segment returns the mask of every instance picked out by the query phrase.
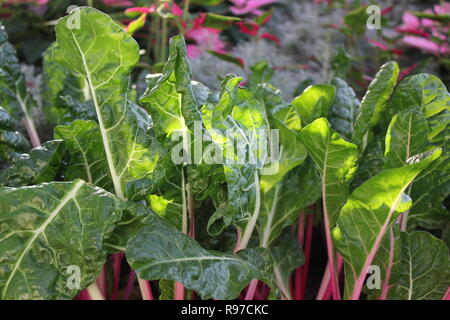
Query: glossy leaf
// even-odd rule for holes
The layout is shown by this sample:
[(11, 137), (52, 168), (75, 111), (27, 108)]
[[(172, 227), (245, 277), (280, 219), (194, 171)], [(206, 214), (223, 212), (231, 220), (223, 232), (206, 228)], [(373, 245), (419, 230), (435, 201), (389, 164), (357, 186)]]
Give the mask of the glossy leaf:
[[(270, 150), (270, 163), (266, 164), (267, 172), (260, 178), (260, 188), (265, 194), (278, 183), (282, 181), (284, 176), (292, 169), (302, 164), (307, 156), (307, 152), (300, 138), (299, 133), (301, 126), (301, 120), (295, 108), (291, 105), (285, 103), (281, 95), (281, 92), (273, 87), (269, 84), (260, 84), (255, 90), (255, 95), (263, 104), (266, 111), (271, 129), (278, 130), (279, 147), (278, 154), (273, 150)], [(275, 140), (275, 136), (271, 135), (269, 139)]]
[(440, 79), (433, 75), (429, 74), (418, 74), (404, 79), (397, 88), (392, 98), (391, 107), (394, 112), (406, 111), (416, 107), (427, 119), (429, 127), (429, 138), (432, 139), (439, 135), (447, 127), (450, 122), (449, 114), (450, 110), (450, 95), (445, 86)]
[(104, 150), (98, 147), (102, 144), (102, 138), (99, 130), (99, 126), (95, 121), (76, 120), (68, 125), (55, 127), (54, 132), (55, 139), (61, 139), (65, 141), (69, 154), (69, 159), (67, 164), (64, 169), (64, 179), (70, 181), (79, 178), (110, 191), (113, 191), (112, 183)]
[(321, 182), (319, 174), (311, 161), (307, 161), (303, 166), (294, 169), (286, 175), (283, 181), (277, 184), (275, 188), (263, 195), (261, 211), (258, 221), (261, 246), (265, 246), (269, 247), (272, 243), (283, 231), (287, 227), (295, 223), (298, 219), (301, 210), (314, 203), (321, 197), (321, 190), (320, 186)]
[(345, 138), (350, 139), (355, 129), (355, 124), (359, 111), (359, 105), (360, 103), (353, 89), (343, 80), (339, 78), (334, 78), (331, 83), (336, 87), (336, 94), (330, 111), (329, 120), (334, 129)]
[[(50, 122), (58, 124), (71, 121), (78, 118), (85, 119), (81, 114), (88, 112), (95, 117), (95, 110), (93, 104), (84, 104), (82, 103), (90, 99), (90, 95), (86, 80), (80, 75), (75, 74), (59, 62), (56, 56), (58, 52), (55, 41), (43, 54), (42, 94), (42, 98), (44, 106), (43, 110)], [(78, 108), (73, 107), (78, 106)]]
[(292, 103), (297, 109), (301, 119), (302, 123), (304, 126), (308, 124), (321, 117), (327, 117), (331, 106), (333, 102), (335, 94), (335, 88), (330, 85), (312, 85), (305, 89), (301, 95), (294, 99)]
[(19, 132), (14, 129), (14, 122), (10, 115), (4, 108), (0, 107), (0, 157), (6, 160), (10, 160), (12, 155), (8, 153), (22, 152), (26, 152), (30, 149), (30, 145), (27, 139)]
[(347, 284), (351, 288), (346, 288), (346, 292), (353, 292), (352, 298), (357, 298), (364, 282), (367, 270), (371, 264), (389, 227), (399, 214), (411, 208), (411, 199), (403, 193), (418, 174), (441, 155), (441, 149), (436, 151), (418, 156), (410, 160), (411, 164), (395, 169), (386, 170), (368, 180), (352, 192), (340, 213), (337, 224), (332, 233), (335, 245), (347, 264), (346, 270)]
[(322, 182), (322, 194), (324, 209), (324, 213), (327, 215), (330, 222), (330, 227), (334, 226), (340, 210), (345, 203), (349, 192), (348, 187), (357, 167), (358, 151), (355, 145), (344, 140), (336, 132), (331, 129), (331, 126), (325, 118), (320, 118), (304, 128), (300, 133), (303, 142), (308, 150), (308, 152), (319, 170)]
[(71, 15), (77, 14), (82, 22), (79, 28), (72, 28), (68, 20), (70, 15), (59, 20), (56, 28), (57, 48), (61, 63), (72, 71), (80, 74), (85, 77), (93, 100), (111, 179), (113, 183), (116, 195), (121, 199), (125, 199), (124, 190), (127, 182), (148, 176), (153, 170), (156, 160), (148, 148), (150, 141), (146, 132), (147, 126), (139, 120), (139, 116), (130, 105), (127, 98), (131, 70), (138, 61), (139, 57), (139, 49), (137, 43), (117, 24), (108, 16), (95, 9), (84, 7), (72, 11)]
[(428, 142), (428, 126), (425, 118), (421, 113), (414, 111), (406, 111), (395, 115), (390, 124), (386, 135), (385, 168), (394, 168), (404, 166), (409, 158), (422, 152), (423, 152)]
[[(22, 188), (0, 188), (0, 223), (2, 227), (0, 234), (0, 254), (2, 263), (0, 269), (0, 294), (2, 299), (71, 299), (82, 289), (94, 282), (106, 260), (106, 253), (103, 247), (104, 240), (113, 230), (115, 224), (122, 216), (117, 198), (101, 189), (90, 186), (80, 179), (73, 182), (55, 182)], [(78, 269), (80, 282), (77, 288), (75, 277)]]
[(44, 182), (50, 182), (56, 179), (62, 164), (63, 157), (65, 156), (65, 145), (63, 140), (53, 140), (45, 143), (40, 146), (29, 151), (29, 153), (19, 155), (12, 159), (11, 165), (6, 169), (0, 171), (0, 185), (4, 186), (17, 187), (41, 183)]
[(189, 130), (193, 130), (193, 122), (200, 119), (200, 114), (197, 109), (197, 105), (191, 83), (191, 70), (186, 55), (186, 48), (184, 40), (182, 36), (176, 36), (171, 39), (170, 44), (170, 52), (168, 60), (164, 67), (163, 72), (158, 78), (153, 80), (140, 100), (140, 101), (151, 114), (155, 125), (155, 129), (157, 136), (165, 134), (169, 137), (175, 132), (185, 132)]
[(197, 242), (178, 231), (174, 227), (164, 223), (154, 215), (147, 215), (146, 224), (128, 242), (126, 252), (127, 260), (140, 278), (149, 280), (158, 279), (168, 279), (183, 283), (186, 288), (194, 290), (204, 299), (212, 298), (219, 299), (235, 299), (248, 283), (253, 279), (260, 279), (270, 284), (273, 261), (269, 251), (262, 248), (244, 250), (234, 255), (204, 250)]
[[(232, 221), (244, 230), (249, 222), (256, 223), (256, 219), (259, 212), (259, 179), (257, 170), (263, 166), (268, 151), (264, 148), (255, 148), (255, 141), (259, 140), (261, 130), (267, 130), (266, 117), (263, 105), (246, 89), (239, 86), (241, 78), (228, 77), (223, 81), (219, 104), (215, 106), (208, 104), (202, 110), (205, 127), (211, 136), (212, 140), (220, 149), (225, 160), (224, 167), (225, 176), (228, 187), (228, 203), (229, 209), (224, 217), (226, 223)], [(244, 159), (243, 154), (248, 154)]]
[(356, 120), (355, 128), (352, 137), (352, 142), (359, 146), (360, 150), (364, 150), (366, 146), (364, 140), (367, 133), (377, 125), (384, 110), (386, 109), (387, 103), (396, 85), (399, 74), (399, 68), (397, 62), (388, 62), (387, 64), (383, 65), (369, 86), (368, 90), (361, 102), (359, 115)]

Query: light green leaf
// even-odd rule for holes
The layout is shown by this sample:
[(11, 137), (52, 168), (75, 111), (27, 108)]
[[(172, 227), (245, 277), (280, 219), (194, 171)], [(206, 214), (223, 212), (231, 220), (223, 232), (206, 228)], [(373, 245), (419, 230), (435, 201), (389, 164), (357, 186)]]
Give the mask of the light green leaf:
[(186, 48), (184, 40), (182, 36), (177, 36), (170, 39), (170, 51), (168, 60), (164, 67), (163, 72), (158, 78), (149, 83), (149, 86), (140, 101), (152, 116), (154, 122), (154, 126), (157, 136), (166, 135), (170, 138), (174, 132), (184, 132), (187, 134), (189, 130), (193, 130), (193, 121), (201, 120), (191, 83), (191, 70), (186, 55)]
[[(255, 95), (264, 105), (268, 117), (269, 123), (272, 129), (278, 130), (279, 143), (279, 154), (275, 154), (271, 149), (271, 159), (270, 163), (266, 165), (266, 173), (260, 177), (260, 189), (265, 193), (275, 186), (276, 183), (281, 182), (283, 178), (289, 171), (303, 163), (307, 156), (307, 152), (298, 134), (301, 128), (301, 120), (295, 108), (291, 105), (285, 103), (281, 95), (280, 90), (276, 89), (269, 84), (260, 84), (255, 90)], [(274, 135), (269, 138), (274, 140)]]
[(423, 152), (428, 142), (428, 126), (425, 118), (421, 113), (414, 111), (406, 111), (395, 115), (390, 124), (386, 136), (385, 165), (383, 166), (387, 169), (404, 166), (409, 158), (422, 152)]
[(304, 90), (302, 94), (293, 100), (292, 104), (296, 107), (301, 119), (302, 123), (304, 126), (308, 124), (321, 117), (327, 117), (331, 106), (333, 102), (335, 94), (335, 90), (334, 86), (322, 84), (318, 85), (314, 85), (310, 86)]
[(395, 169), (386, 170), (368, 180), (352, 192), (340, 213), (337, 224), (332, 233), (336, 248), (342, 256), (347, 264), (346, 269), (347, 285), (346, 292), (353, 292), (352, 298), (357, 298), (364, 283), (367, 269), (371, 264), (378, 250), (386, 232), (398, 215), (411, 207), (411, 199), (404, 194), (405, 190), (418, 174), (441, 155), (441, 149), (433, 152), (420, 155), (409, 160), (411, 164)]
[(427, 119), (429, 127), (429, 138), (434, 139), (447, 128), (450, 121), (450, 95), (445, 86), (440, 79), (433, 75), (429, 74), (419, 74), (405, 78), (398, 86), (392, 98), (391, 107), (394, 112), (410, 110), (416, 107)]
[[(90, 186), (80, 179), (73, 182), (55, 182), (21, 188), (0, 188), (0, 223), (2, 227), (0, 234), (0, 298), (5, 299), (71, 299), (82, 289), (94, 282), (106, 260), (106, 253), (103, 247), (104, 240), (112, 233), (115, 223), (121, 218), (121, 212), (118, 208), (118, 198), (98, 188)], [(77, 288), (73, 279), (74, 270), (80, 270), (80, 287)]]
[(261, 139), (260, 130), (267, 132), (266, 115), (262, 104), (245, 88), (239, 86), (241, 79), (230, 76), (223, 81), (219, 103), (215, 106), (208, 104), (202, 110), (205, 127), (211, 136), (212, 140), (221, 150), (225, 162), (223, 166), (228, 189), (228, 209), (223, 219), (226, 224), (232, 221), (240, 228), (250, 230), (257, 220), (260, 202), (258, 169), (262, 168), (268, 151), (264, 148), (257, 148), (259, 139)]
[(139, 59), (139, 48), (136, 42), (117, 24), (108, 16), (93, 8), (83, 7), (72, 11), (71, 15), (78, 14), (81, 22), (80, 28), (72, 28), (68, 20), (70, 15), (60, 19), (56, 27), (56, 32), (58, 56), (63, 64), (73, 72), (79, 73), (86, 78), (95, 109), (110, 174), (116, 194), (120, 199), (125, 199), (124, 190), (127, 182), (148, 176), (153, 170), (156, 160), (148, 148), (150, 141), (146, 133), (147, 127), (143, 126), (134, 108), (130, 107), (127, 97), (131, 71)]
[(340, 210), (345, 203), (349, 192), (348, 187), (357, 167), (358, 153), (357, 147), (341, 138), (338, 133), (332, 130), (328, 121), (324, 118), (320, 118), (304, 128), (300, 133), (303, 142), (308, 150), (308, 152), (319, 170), (322, 182), (322, 196), (324, 209), (324, 213), (330, 224), (330, 228), (334, 226)]
[(258, 220), (261, 246), (266, 247), (270, 247), (271, 243), (282, 233), (285, 228), (294, 224), (297, 220), (301, 210), (314, 203), (321, 197), (321, 190), (320, 186), (321, 182), (319, 174), (311, 161), (307, 161), (303, 166), (294, 169), (286, 175), (283, 181), (277, 184), (275, 188), (263, 195), (262, 200), (261, 212)]

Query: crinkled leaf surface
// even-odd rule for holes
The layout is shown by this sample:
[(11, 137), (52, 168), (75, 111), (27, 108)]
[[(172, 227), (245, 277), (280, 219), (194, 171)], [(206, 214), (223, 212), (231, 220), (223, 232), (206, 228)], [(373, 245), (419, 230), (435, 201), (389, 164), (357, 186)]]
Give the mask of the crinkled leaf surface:
[(136, 42), (117, 24), (108, 16), (93, 8), (82, 7), (70, 13), (79, 15), (80, 22), (80, 28), (71, 28), (68, 22), (70, 15), (59, 20), (56, 28), (56, 32), (58, 56), (61, 63), (73, 72), (81, 74), (87, 81), (95, 109), (111, 179), (117, 196), (125, 200), (124, 190), (127, 182), (145, 177), (153, 171), (156, 159), (149, 149), (150, 140), (146, 132), (147, 128), (130, 104), (127, 98), (131, 70), (138, 61), (139, 57), (139, 48)]
[[(274, 154), (274, 150), (270, 150), (270, 160), (266, 166), (265, 174), (261, 176), (260, 183), (260, 187), (263, 192), (267, 192), (276, 185), (276, 183), (281, 182), (283, 178), (289, 171), (303, 163), (307, 156), (307, 152), (298, 134), (301, 128), (301, 120), (295, 107), (284, 102), (280, 90), (276, 89), (269, 84), (261, 84), (255, 90), (255, 95), (264, 105), (269, 121), (270, 127), (275, 130), (278, 130), (279, 146), (278, 154)], [(276, 137), (271, 135), (270, 140)], [(270, 147), (275, 146), (275, 143)]]
[(345, 138), (350, 139), (355, 129), (355, 124), (359, 111), (359, 107), (360, 103), (353, 89), (343, 80), (339, 78), (333, 78), (331, 84), (336, 87), (336, 95), (330, 110), (329, 120), (333, 128), (334, 129)]
[(140, 101), (150, 113), (154, 122), (154, 126), (157, 136), (165, 134), (170, 137), (174, 131), (185, 132), (192, 129), (194, 120), (200, 120), (200, 116), (191, 83), (191, 70), (186, 55), (186, 48), (184, 40), (182, 36), (177, 36), (170, 39), (170, 52), (168, 60), (164, 67), (163, 72), (158, 79), (154, 79), (140, 100)]
[(0, 107), (0, 157), (6, 160), (10, 160), (11, 156), (9, 153), (20, 152), (24, 152), (29, 151), (30, 145), (27, 139), (19, 132), (14, 129), (14, 122), (10, 115), (4, 108)]
[(394, 112), (406, 111), (416, 107), (424, 115), (428, 122), (430, 128), (429, 135), (429, 139), (435, 139), (443, 130), (447, 128), (450, 121), (450, 95), (445, 86), (440, 79), (433, 75), (429, 74), (419, 74), (405, 78), (398, 86), (392, 98), (391, 107)]
[[(71, 182), (55, 182), (20, 188), (0, 188), (0, 245), (0, 295), (2, 299), (69, 299), (75, 296), (79, 290), (88, 286), (95, 280), (106, 258), (106, 253), (103, 247), (104, 240), (113, 230), (115, 223), (122, 217), (117, 198), (111, 194), (87, 184), (82, 179)], [(80, 288), (70, 288), (73, 280), (69, 278), (73, 273), (70, 268), (76, 267), (80, 269)]]
[(62, 163), (66, 148), (63, 140), (54, 140), (46, 142), (39, 147), (30, 150), (28, 154), (21, 154), (12, 159), (11, 165), (6, 169), (0, 171), (0, 185), (4, 186), (17, 187), (53, 181), (56, 178)]
[(352, 142), (359, 146), (360, 150), (364, 150), (366, 146), (363, 143), (364, 138), (368, 132), (370, 130), (377, 125), (380, 120), (383, 111), (386, 109), (387, 103), (396, 85), (399, 74), (399, 68), (397, 62), (389, 62), (382, 66), (372, 82), (371, 83), (360, 105), (360, 112), (356, 120), (352, 137)]
[(253, 279), (261, 279), (267, 283), (271, 283), (271, 277), (273, 262), (270, 251), (262, 248), (243, 250), (234, 255), (205, 250), (194, 240), (181, 233), (174, 227), (165, 223), (155, 215), (147, 215), (145, 219), (146, 225), (139, 230), (128, 242), (126, 252), (127, 259), (131, 266), (137, 273), (140, 278), (149, 280), (158, 279), (168, 279), (183, 283), (186, 288), (194, 290), (204, 299), (212, 298), (221, 299), (235, 299), (248, 283)]
[(450, 265), (449, 250), (445, 243), (427, 232), (419, 231), (410, 233), (401, 233), (401, 259), (398, 278), (394, 286), (389, 292), (389, 299), (400, 300), (441, 300), (450, 285)]
[(21, 73), (20, 66), (15, 50), (12, 45), (8, 42), (8, 36), (3, 25), (0, 22), (0, 91), (1, 95), (0, 98), (1, 106), (7, 109), (11, 116), (20, 119), (24, 115), (28, 118), (31, 108), (35, 103), (30, 93), (28, 92), (24, 75)]
[(62, 123), (69, 122), (74, 119), (84, 119), (92, 114), (95, 118), (95, 111), (92, 103), (88, 104), (85, 102), (90, 99), (89, 89), (85, 78), (78, 74), (72, 72), (58, 61), (60, 59), (55, 55), (60, 52), (56, 48), (56, 41), (43, 53), (42, 98), (44, 106), (43, 110), (46, 115), (48, 120), (53, 123)]
[(99, 126), (95, 121), (76, 120), (67, 125), (62, 125), (55, 127), (54, 137), (58, 139), (63, 139), (66, 143), (69, 154), (69, 160), (67, 165), (64, 169), (64, 179), (70, 181), (79, 178), (97, 186), (101, 187), (109, 191), (113, 191), (113, 187), (110, 175), (104, 149), (100, 147), (102, 144), (102, 138), (100, 133)]
[(258, 100), (245, 88), (239, 86), (241, 79), (229, 76), (222, 83), (220, 102), (215, 106), (208, 104), (202, 109), (202, 118), (206, 128), (213, 142), (217, 145), (224, 160), (223, 166), (228, 189), (228, 204), (229, 208), (226, 212), (224, 219), (226, 225), (232, 221), (238, 224), (240, 228), (244, 228), (254, 214), (256, 204), (259, 191), (259, 179), (257, 170), (263, 167), (267, 153), (266, 148), (258, 148), (262, 130), (267, 131), (266, 115), (262, 103)]

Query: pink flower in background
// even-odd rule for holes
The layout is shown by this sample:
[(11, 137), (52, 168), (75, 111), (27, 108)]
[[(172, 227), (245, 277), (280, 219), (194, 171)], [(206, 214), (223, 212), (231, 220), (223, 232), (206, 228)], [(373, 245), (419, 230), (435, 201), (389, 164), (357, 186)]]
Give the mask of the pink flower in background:
[[(406, 12), (403, 16), (403, 25), (395, 30), (401, 33), (406, 34), (401, 41), (405, 44), (435, 55), (446, 54), (450, 54), (450, 47), (447, 34), (450, 30), (448, 25), (445, 26), (436, 21), (429, 19), (421, 19), (410, 13)], [(435, 5), (432, 10), (430, 9), (423, 11), (428, 14), (446, 15), (450, 14), (450, 3), (447, 2), (441, 5)], [(438, 41), (432, 41), (435, 39), (439, 39), (442, 43)]]
[(243, 15), (251, 13), (257, 15), (261, 14), (262, 12), (259, 8), (272, 3), (276, 2), (278, 0), (230, 0), (233, 4), (233, 6), (229, 8), (231, 12), (236, 15)]
[(189, 40), (193, 40), (196, 44), (187, 44), (187, 54), (189, 58), (195, 59), (200, 57), (204, 52), (209, 50), (217, 52), (225, 53), (225, 44), (220, 40), (220, 36), (221, 30), (216, 29), (207, 27), (202, 27), (205, 19), (205, 15), (200, 15), (194, 20), (194, 24), (192, 28), (186, 31), (185, 38)]
[(49, 0), (7, 0), (3, 3), (8, 4), (18, 4), (33, 3), (39, 5), (43, 5), (47, 4)]
[(132, 6), (135, 4), (131, 1), (123, 0), (102, 0), (103, 4), (108, 6), (115, 7), (123, 7)]

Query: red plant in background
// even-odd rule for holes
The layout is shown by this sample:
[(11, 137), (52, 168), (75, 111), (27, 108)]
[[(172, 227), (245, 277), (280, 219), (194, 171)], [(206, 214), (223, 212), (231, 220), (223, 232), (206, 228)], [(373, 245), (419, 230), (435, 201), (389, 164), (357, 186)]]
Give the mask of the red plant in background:
[(25, 3), (31, 4), (44, 5), (48, 3), (50, 1), (48, 0), (7, 0), (3, 3), (6, 4), (27, 4)]
[(135, 4), (131, 1), (125, 0), (102, 0), (103, 4), (108, 6), (115, 7), (125, 7), (134, 5)]
[(231, 0), (229, 1), (233, 3), (233, 5), (234, 6), (230, 7), (230, 10), (233, 14), (238, 15), (252, 14), (259, 15), (263, 13), (260, 9), (260, 8), (266, 5), (271, 4), (277, 1), (278, 0)]
[[(404, 36), (401, 41), (408, 46), (414, 47), (435, 55), (441, 55), (450, 54), (450, 47), (448, 38), (448, 34), (450, 31), (450, 26), (431, 19), (423, 18), (422, 19), (411, 13), (407, 12), (403, 16), (403, 25), (395, 30), (405, 35)], [(432, 10), (430, 9), (424, 11), (425, 14), (441, 15), (446, 15), (450, 14), (450, 3), (446, 2), (441, 5), (435, 5)]]
[(200, 14), (194, 19), (192, 27), (187, 30), (184, 35), (186, 39), (194, 41), (195, 43), (187, 45), (187, 53), (188, 57), (194, 59), (200, 57), (204, 52), (209, 51), (213, 51), (221, 53), (225, 53), (225, 43), (221, 41), (220, 36), (221, 30), (203, 26), (206, 17), (204, 14)]

